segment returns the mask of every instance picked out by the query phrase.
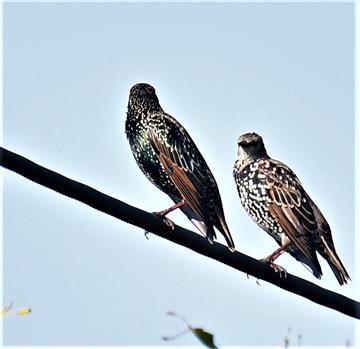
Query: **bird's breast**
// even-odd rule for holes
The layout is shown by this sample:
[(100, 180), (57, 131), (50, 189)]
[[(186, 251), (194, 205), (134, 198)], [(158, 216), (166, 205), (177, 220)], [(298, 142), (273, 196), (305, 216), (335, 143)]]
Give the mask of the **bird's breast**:
[(181, 197), (168, 175), (166, 173), (160, 161), (151, 144), (148, 136), (149, 124), (144, 121), (137, 121), (139, 122), (128, 123), (126, 126), (126, 131), (132, 152), (138, 166), (151, 183), (167, 194), (177, 197)]
[(269, 192), (269, 188), (265, 180), (265, 176), (256, 164), (250, 164), (242, 170), (236, 178), (236, 182), (241, 203), (247, 213), (261, 228), (267, 232), (277, 240), (282, 232), (283, 230), (269, 212), (268, 204), (272, 201)]

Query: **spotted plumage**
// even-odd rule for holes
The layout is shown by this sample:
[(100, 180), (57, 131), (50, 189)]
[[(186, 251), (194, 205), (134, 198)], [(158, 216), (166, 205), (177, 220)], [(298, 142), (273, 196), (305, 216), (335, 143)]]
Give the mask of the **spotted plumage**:
[(174, 201), (204, 236), (211, 242), (216, 238), (215, 226), (225, 238), (230, 249), (234, 251), (234, 244), (225, 220), (221, 199), (216, 182), (207, 164), (191, 138), (182, 125), (171, 116), (163, 111), (153, 87), (147, 84), (141, 83), (133, 86), (130, 91), (125, 129), (133, 155), (138, 165), (147, 178)]
[(298, 178), (290, 168), (282, 163), (269, 157), (266, 151), (262, 138), (255, 133), (247, 133), (238, 138), (238, 156), (233, 169), (233, 174), (237, 187), (241, 203), (251, 218), (264, 230), (275, 239), (281, 247), (267, 258), (271, 263), (285, 250), (298, 260), (310, 268), (317, 278), (321, 278), (322, 272), (316, 253), (317, 251), (326, 259), (340, 284), (344, 284), (350, 279), (347, 272), (336, 253), (331, 234), (330, 227), (318, 208), (303, 188)]

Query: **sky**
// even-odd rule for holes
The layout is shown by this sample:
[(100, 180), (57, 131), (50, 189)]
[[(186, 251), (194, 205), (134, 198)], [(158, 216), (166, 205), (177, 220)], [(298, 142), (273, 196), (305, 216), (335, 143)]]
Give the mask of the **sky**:
[[(172, 202), (145, 178), (134, 161), (124, 133), (128, 91), (135, 82), (147, 82), (155, 87), (163, 109), (178, 119), (192, 136), (217, 180), (228, 224), (238, 250), (260, 260), (276, 248), (275, 241), (252, 222), (241, 206), (232, 177), (232, 167), (236, 157), (236, 139), (241, 134), (252, 130), (262, 135), (269, 154), (289, 165), (296, 173), (329, 222), (337, 250), (352, 279), (350, 284), (340, 287), (326, 262), (319, 257), (324, 276), (319, 281), (291, 256), (284, 255), (277, 261), (291, 273), (348, 297), (358, 299), (359, 276), (355, 274), (354, 177), (354, 5), (349, 3), (225, 3), (202, 4), (198, 3), (5, 3), (3, 10), (3, 138), (5, 147), (55, 171), (150, 212), (166, 208)], [(353, 345), (355, 320), (261, 281), (259, 286), (255, 279), (153, 235), (146, 241), (143, 231), (31, 182), (9, 171), (3, 171), (3, 303), (32, 307), (32, 313), (25, 317), (10, 316), (3, 319), (4, 345), (166, 345), (161, 336), (178, 333), (185, 328), (178, 319), (166, 316), (167, 311), (172, 310), (182, 315), (192, 324), (214, 333), (217, 345), (281, 345), (290, 325), (293, 341), (301, 333), (303, 345)], [(192, 224), (179, 211), (169, 216), (178, 224), (193, 230)], [(194, 345), (198, 342), (189, 334), (170, 342), (174, 345)]]

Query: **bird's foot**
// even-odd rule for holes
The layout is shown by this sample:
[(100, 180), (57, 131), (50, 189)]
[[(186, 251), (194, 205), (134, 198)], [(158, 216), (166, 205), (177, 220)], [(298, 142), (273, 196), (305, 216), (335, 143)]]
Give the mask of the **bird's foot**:
[(279, 273), (280, 278), (281, 278), (283, 274), (285, 279), (287, 277), (287, 273), (286, 269), (279, 265), (274, 263), (269, 257), (259, 260), (265, 263), (268, 263), (273, 270), (277, 273)]
[(283, 274), (285, 279), (287, 277), (287, 273), (286, 269), (279, 265), (272, 262), (270, 262), (270, 267), (277, 273), (279, 273), (280, 278), (281, 278)]
[[(152, 212), (152, 214), (162, 219), (164, 223), (168, 226), (170, 230), (173, 230), (175, 225), (174, 222), (165, 216), (164, 215), (162, 211), (158, 212)], [(149, 240), (148, 235), (151, 232), (146, 230), (145, 229), (144, 234), (147, 240)]]
[(152, 214), (162, 219), (165, 224), (172, 230), (173, 230), (175, 225), (173, 221), (168, 218), (164, 215), (163, 211), (159, 211), (161, 212), (153, 212)]

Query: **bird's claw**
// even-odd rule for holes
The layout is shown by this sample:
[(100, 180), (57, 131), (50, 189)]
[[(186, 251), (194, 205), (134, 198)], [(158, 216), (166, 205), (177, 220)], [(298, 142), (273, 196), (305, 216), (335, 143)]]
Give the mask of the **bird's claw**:
[[(152, 212), (153, 215), (157, 216), (157, 217), (162, 219), (165, 224), (171, 229), (169, 230), (173, 230), (175, 225), (173, 221), (166, 217), (162, 212)], [(145, 229), (144, 234), (147, 240), (149, 240), (148, 235), (151, 232), (146, 230)]]
[(172, 230), (173, 230), (175, 225), (174, 222), (162, 214), (162, 212), (153, 212), (152, 214), (162, 219), (165, 224)]
[(277, 274), (278, 272), (281, 279), (282, 275), (283, 274), (284, 274), (284, 278), (285, 278), (287, 277), (287, 273), (286, 269), (281, 266), (276, 264), (272, 262), (270, 262), (270, 266)]
[(283, 273), (285, 279), (287, 277), (287, 273), (286, 269), (281, 266), (277, 264), (273, 263), (273, 261), (267, 257), (260, 260), (261, 261), (265, 263), (269, 264), (269, 265), (277, 274), (278, 272), (281, 279), (282, 275)]
[(166, 217), (164, 217), (162, 218), (164, 223), (172, 230), (174, 229), (175, 225), (173, 221)]

